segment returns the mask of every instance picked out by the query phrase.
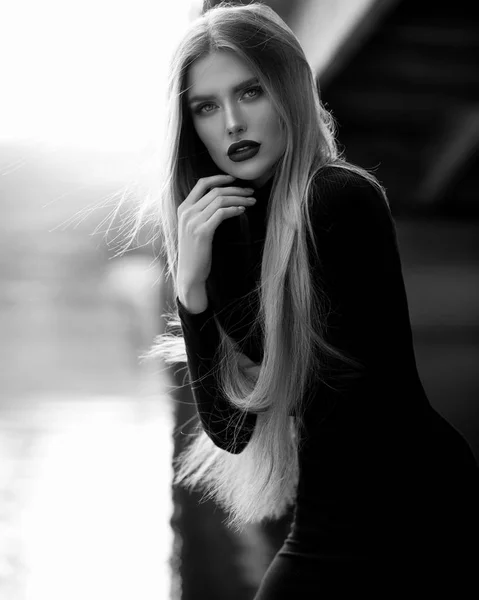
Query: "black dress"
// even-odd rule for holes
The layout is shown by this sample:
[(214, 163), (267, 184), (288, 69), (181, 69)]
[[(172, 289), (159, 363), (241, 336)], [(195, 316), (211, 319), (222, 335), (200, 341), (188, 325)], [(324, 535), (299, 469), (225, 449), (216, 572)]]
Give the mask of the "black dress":
[[(315, 389), (305, 412), (306, 441), (299, 455), (300, 475), (291, 531), (266, 573), (255, 600), (340, 597), (347, 592), (387, 598), (400, 591), (439, 590), (450, 584), (471, 586), (478, 566), (479, 469), (467, 440), (430, 405), (418, 375), (395, 226), (388, 204), (365, 178), (331, 166), (320, 170), (314, 180), (311, 213), (321, 264), (310, 251), (311, 274), (331, 300), (326, 338), (336, 347), (359, 359), (367, 367), (361, 377), (334, 390), (322, 384)], [(238, 445), (232, 446), (232, 430), (224, 426), (238, 414), (217, 391), (212, 361), (219, 339), (212, 312), (249, 357), (258, 364), (262, 358), (262, 339), (255, 333), (246, 337), (256, 303), (240, 301), (259, 277), (266, 226), (266, 210), (273, 179), (255, 193), (257, 205), (246, 209), (248, 225), (245, 230), (239, 217), (226, 220), (215, 230), (212, 269), (207, 282), (208, 308), (200, 314), (190, 314), (176, 297), (186, 346), (190, 381), (205, 378), (191, 386), (202, 425), (215, 444), (229, 452), (242, 452), (254, 428), (256, 416), (248, 413)]]

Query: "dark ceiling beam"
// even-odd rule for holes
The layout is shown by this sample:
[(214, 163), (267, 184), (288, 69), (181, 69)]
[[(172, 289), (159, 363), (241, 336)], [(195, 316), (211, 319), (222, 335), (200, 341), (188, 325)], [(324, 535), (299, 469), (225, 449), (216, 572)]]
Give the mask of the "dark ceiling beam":
[(447, 193), (453, 183), (459, 177), (465, 166), (472, 158), (479, 148), (479, 108), (475, 106), (468, 111), (463, 110), (455, 114), (444, 129), (444, 133), (432, 154), (433, 158), (429, 164), (429, 168), (420, 182), (415, 195), (415, 200), (423, 204), (432, 204), (441, 200)]
[[(292, 16), (291, 28), (295, 31), (304, 47), (308, 49), (315, 48), (317, 53), (324, 52), (324, 56), (314, 56), (312, 51), (306, 51), (309, 59), (322, 88), (325, 87), (344, 67), (377, 28), (381, 21), (401, 0), (364, 0), (359, 15), (342, 38), (331, 38), (331, 28), (336, 29), (343, 13), (345, 21), (349, 20), (352, 9), (351, 1), (345, 0), (338, 0), (334, 3), (326, 2), (319, 0), (303, 0), (296, 3), (297, 9)], [(324, 46), (324, 41), (327, 37), (334, 47)], [(301, 23), (307, 23), (307, 27), (303, 27)]]

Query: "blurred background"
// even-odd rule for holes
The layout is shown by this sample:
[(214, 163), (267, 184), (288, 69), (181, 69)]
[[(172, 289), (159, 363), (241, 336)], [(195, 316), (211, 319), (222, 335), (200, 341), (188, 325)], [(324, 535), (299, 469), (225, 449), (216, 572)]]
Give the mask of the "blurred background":
[[(0, 111), (0, 598), (7, 600), (130, 600), (251, 599), (268, 565), (287, 533), (290, 517), (236, 534), (226, 529), (222, 512), (196, 495), (172, 488), (172, 459), (181, 447), (195, 411), (183, 369), (138, 360), (164, 326), (161, 314), (174, 305), (153, 245), (140, 243), (120, 257), (117, 251), (126, 231), (110, 218), (122, 188), (136, 179), (161, 138), (167, 61), (175, 41), (204, 8), (202, 1), (178, 0), (174, 2), (90, 0), (71, 2), (19, 0), (4, 7), (0, 28), (1, 84)], [(322, 98), (338, 122), (338, 136), (348, 159), (374, 171), (386, 188), (397, 229), (420, 376), (432, 405), (465, 436), (479, 460), (479, 175), (477, 152), (479, 136), (479, 20), (465, 0), (451, 4), (390, 0), (274, 0), (267, 1), (297, 34), (317, 75)]]

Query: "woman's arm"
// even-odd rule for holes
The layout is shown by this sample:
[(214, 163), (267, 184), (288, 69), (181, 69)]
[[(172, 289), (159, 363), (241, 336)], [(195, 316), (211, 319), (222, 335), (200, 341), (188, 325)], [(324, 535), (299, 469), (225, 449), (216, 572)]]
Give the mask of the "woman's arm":
[[(242, 411), (231, 405), (227, 399), (219, 392), (217, 377), (215, 371), (217, 366), (214, 361), (214, 355), (220, 343), (220, 337), (214, 318), (214, 312), (210, 305), (200, 313), (190, 313), (177, 296), (176, 301), (186, 347), (187, 363), (191, 384), (192, 391), (200, 420), (206, 433), (217, 446), (234, 454), (239, 454), (245, 449), (253, 433), (257, 414)], [(258, 367), (247, 357), (243, 354), (242, 365), (249, 365), (253, 369)], [(237, 438), (233, 439), (236, 432)], [(235, 432), (236, 427), (239, 431)]]

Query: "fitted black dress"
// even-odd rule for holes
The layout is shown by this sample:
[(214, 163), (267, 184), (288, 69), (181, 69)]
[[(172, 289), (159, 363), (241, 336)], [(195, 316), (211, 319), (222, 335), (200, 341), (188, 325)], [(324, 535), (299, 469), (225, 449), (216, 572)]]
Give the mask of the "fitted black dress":
[[(305, 412), (306, 440), (299, 456), (300, 474), (292, 526), (283, 546), (270, 565), (254, 600), (341, 597), (341, 593), (366, 593), (389, 599), (395, 590), (425, 589), (432, 592), (449, 583), (473, 585), (478, 562), (479, 469), (467, 440), (430, 405), (417, 372), (407, 301), (394, 222), (389, 207), (373, 185), (364, 178), (340, 168), (328, 167), (321, 169), (314, 179), (311, 215), (321, 262), (310, 252), (311, 276), (328, 295), (330, 302), (326, 338), (332, 344), (365, 364), (364, 374), (335, 390), (320, 383), (312, 393)], [(227, 451), (242, 452), (255, 426), (256, 416), (248, 413), (237, 447), (231, 447), (233, 430), (224, 426), (239, 414), (217, 391), (212, 359), (220, 338), (212, 316), (213, 312), (247, 357), (258, 363), (262, 360), (262, 340), (258, 334), (247, 335), (256, 303), (241, 301), (259, 277), (266, 226), (266, 210), (273, 178), (254, 194), (258, 203), (246, 210), (247, 226), (238, 217), (225, 220), (214, 232), (212, 270), (207, 282), (208, 306), (202, 314), (190, 314), (176, 297), (186, 346), (190, 379), (201, 423), (215, 444)]]

